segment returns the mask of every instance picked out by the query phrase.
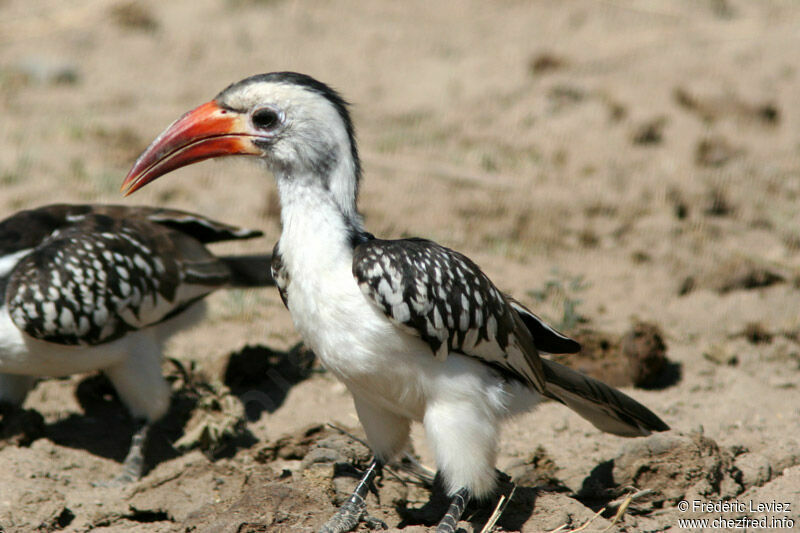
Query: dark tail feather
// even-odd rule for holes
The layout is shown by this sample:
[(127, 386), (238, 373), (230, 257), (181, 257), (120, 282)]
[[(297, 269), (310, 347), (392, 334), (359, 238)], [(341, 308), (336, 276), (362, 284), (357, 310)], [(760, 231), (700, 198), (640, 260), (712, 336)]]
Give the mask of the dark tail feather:
[(553, 361), (542, 358), (546, 382), (546, 394), (569, 407), (602, 431), (625, 437), (647, 436), (653, 431), (664, 431), (670, 429), (661, 419), (646, 407), (614, 388)]
[(540, 353), (544, 352), (554, 354), (578, 353), (581, 349), (581, 345), (576, 341), (557, 331), (528, 309), (512, 297), (506, 294), (506, 297), (517, 312), (533, 338), (534, 344)]
[(229, 286), (240, 288), (274, 286), (275, 282), (271, 274), (271, 265), (272, 257), (269, 253), (259, 255), (247, 255), (227, 256), (219, 257), (220, 261), (227, 265), (231, 273)]

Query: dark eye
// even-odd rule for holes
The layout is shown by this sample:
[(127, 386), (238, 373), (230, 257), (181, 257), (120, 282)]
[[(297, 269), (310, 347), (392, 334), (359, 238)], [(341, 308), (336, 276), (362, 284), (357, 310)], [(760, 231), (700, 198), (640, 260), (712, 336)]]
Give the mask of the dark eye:
[(269, 131), (274, 129), (280, 125), (280, 119), (279, 115), (275, 110), (268, 108), (264, 108), (254, 112), (252, 116), (253, 124), (259, 129)]

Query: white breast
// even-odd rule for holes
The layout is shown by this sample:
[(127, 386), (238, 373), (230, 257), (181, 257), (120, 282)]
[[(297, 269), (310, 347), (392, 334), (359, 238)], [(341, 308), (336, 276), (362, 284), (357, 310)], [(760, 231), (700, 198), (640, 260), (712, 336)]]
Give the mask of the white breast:
[(435, 359), (430, 347), (418, 337), (402, 330), (390, 322), (383, 312), (361, 291), (352, 273), (353, 250), (340, 211), (331, 204), (327, 192), (303, 186), (296, 180), (281, 182), (283, 231), (277, 248), (289, 278), (286, 290), (287, 303), (297, 330), (325, 367), (343, 381), (353, 395), (404, 417), (421, 420), (429, 403), (440, 400), (488, 403), (499, 409), (505, 409), (504, 382), (491, 372), (490, 368), (475, 359), (457, 354), (448, 354), (445, 361)]

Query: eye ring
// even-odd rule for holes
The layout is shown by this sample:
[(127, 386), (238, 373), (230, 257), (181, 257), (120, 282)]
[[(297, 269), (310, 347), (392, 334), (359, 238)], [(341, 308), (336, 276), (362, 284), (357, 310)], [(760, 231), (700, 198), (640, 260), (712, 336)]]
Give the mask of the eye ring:
[(266, 107), (254, 111), (252, 115), (252, 121), (255, 127), (264, 131), (272, 131), (282, 124), (282, 119), (281, 113), (274, 109)]

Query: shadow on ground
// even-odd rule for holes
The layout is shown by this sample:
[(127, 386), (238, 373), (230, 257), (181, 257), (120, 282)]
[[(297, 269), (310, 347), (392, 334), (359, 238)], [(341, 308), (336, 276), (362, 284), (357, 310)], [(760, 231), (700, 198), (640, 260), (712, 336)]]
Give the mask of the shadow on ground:
[[(37, 438), (44, 437), (61, 446), (85, 450), (95, 455), (121, 462), (127, 454), (136, 424), (126, 407), (121, 403), (111, 382), (103, 374), (94, 374), (83, 379), (76, 388), (76, 397), (83, 410), (33, 432), (22, 432), (19, 426), (24, 418), (15, 410), (16, 415), (5, 414), (2, 428), (12, 442), (25, 446)], [(285, 352), (276, 351), (264, 346), (248, 346), (230, 355), (223, 379), (231, 392), (244, 407), (247, 420), (257, 420), (263, 412), (273, 412), (282, 405), (291, 387), (311, 375), (315, 359), (313, 353), (298, 345)], [(187, 432), (187, 424), (200, 408), (213, 411), (227, 391), (210, 383), (181, 362), (170, 360), (176, 368), (166, 376), (173, 386), (170, 408), (166, 416), (158, 421), (150, 432), (145, 453), (146, 464), (149, 468), (180, 455), (183, 451), (175, 448), (175, 443)], [(251, 447), (257, 441), (242, 423), (235, 433), (223, 443), (215, 442), (210, 449), (201, 448), (212, 458), (229, 457), (238, 449)]]
[[(498, 471), (498, 489), (496, 493), (489, 501), (483, 502), (470, 501), (467, 506), (462, 519), (471, 523), (474, 531), (480, 531), (489, 520), (497, 507), (500, 498), (504, 496), (511, 499), (504, 503), (504, 507), (496, 525), (506, 531), (519, 531), (532, 515), (540, 488), (535, 487), (515, 486), (507, 474)], [(420, 507), (410, 507), (404, 503), (396, 504), (396, 510), (401, 519), (397, 527), (401, 528), (412, 525), (434, 526), (441, 520), (448, 508), (450, 502), (440, 478), (438, 474), (430, 491), (430, 499)]]
[(257, 421), (264, 412), (272, 413), (282, 406), (290, 389), (296, 384), (308, 378), (315, 370), (315, 355), (300, 343), (286, 351), (276, 351), (262, 345), (248, 346), (230, 356), (224, 375), (224, 382), (243, 403), (248, 421)]
[[(126, 456), (137, 423), (119, 399), (110, 381), (101, 373), (84, 378), (77, 386), (76, 397), (84, 413), (74, 413), (63, 419), (45, 426), (44, 436), (58, 445), (77, 449), (83, 449), (95, 455), (121, 462)], [(173, 392), (169, 411), (150, 431), (145, 453), (146, 464), (151, 468), (155, 465), (178, 456), (180, 452), (173, 447), (172, 443), (182, 435), (185, 425), (198, 402), (198, 398), (185, 389)]]

